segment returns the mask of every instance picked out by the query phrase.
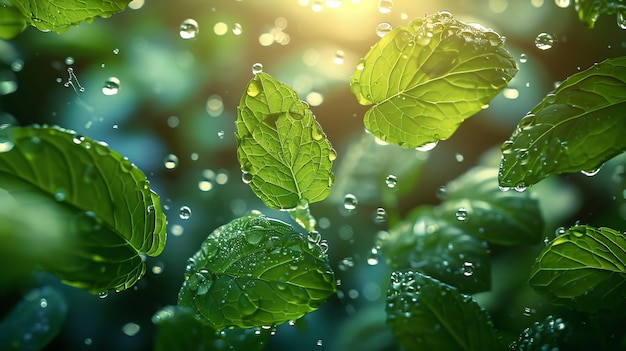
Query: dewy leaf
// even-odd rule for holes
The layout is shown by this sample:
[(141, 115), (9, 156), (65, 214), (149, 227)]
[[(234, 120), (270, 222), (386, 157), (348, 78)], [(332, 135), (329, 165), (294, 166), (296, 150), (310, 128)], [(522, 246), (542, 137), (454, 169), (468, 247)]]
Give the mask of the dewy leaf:
[(491, 265), (487, 243), (470, 235), (455, 223), (456, 219), (447, 221), (437, 216), (430, 207), (421, 207), (408, 218), (389, 230), (389, 236), (380, 244), (382, 253), (393, 269), (412, 269), (433, 277), (445, 283), (456, 287), (464, 293), (475, 293), (489, 290), (491, 286)]
[(394, 271), (391, 277), (391, 282), (387, 295), (387, 322), (406, 351), (421, 350), (455, 351), (462, 350), (488, 351), (505, 349), (500, 345), (495, 331), (488, 315), (470, 296), (459, 293), (456, 289), (428, 276), (413, 271)]
[(299, 100), (297, 94), (289, 87), (278, 82), (267, 74), (260, 72), (250, 81), (238, 107), (238, 115), (236, 123), (238, 146), (237, 153), (243, 174), (243, 180), (249, 184), (256, 195), (269, 207), (275, 209), (292, 209), (303, 199), (310, 203), (321, 201), (327, 197), (334, 180), (332, 169), (332, 162), (336, 157), (336, 152), (331, 146), (320, 126), (305, 102)]
[[(30, 239), (27, 250), (43, 244), (52, 251), (35, 255), (38, 264), (54, 273), (69, 284), (97, 292), (109, 289), (123, 290), (133, 285), (145, 271), (145, 264), (141, 261), (140, 252), (154, 257), (162, 252), (165, 244), (165, 217), (160, 207), (158, 196), (150, 190), (149, 183), (143, 173), (126, 159), (102, 143), (56, 127), (4, 127), (0, 133), (0, 186), (9, 196), (8, 201), (15, 201), (17, 209), (12, 212), (2, 211), (1, 216), (13, 219), (7, 225), (14, 225), (24, 219), (22, 209), (42, 223), (39, 227), (29, 224), (28, 228), (39, 228), (36, 232), (22, 233)], [(24, 238), (17, 238), (0, 229), (4, 240), (20, 242)]]
[(113, 14), (124, 10), (131, 0), (60, 0), (50, 1), (28, 0), (9, 0), (12, 5), (22, 14), (26, 22), (42, 31), (53, 31), (59, 33), (64, 33), (71, 25), (77, 25), (82, 21), (90, 23), (97, 17), (108, 18)]
[(589, 28), (594, 28), (596, 22), (600, 15), (603, 14), (611, 15), (617, 12), (617, 25), (623, 29), (626, 28), (626, 4), (622, 3), (622, 1), (608, 0), (575, 0), (575, 9), (578, 14), (579, 20), (585, 24)]
[(574, 309), (586, 311), (592, 311), (602, 308), (611, 308), (621, 304), (626, 296), (626, 236), (618, 231), (608, 228), (595, 228), (588, 226), (574, 226), (548, 244), (538, 257), (531, 270), (529, 282), (531, 286), (557, 304), (566, 305)]
[(435, 209), (440, 216), (449, 220), (456, 220), (460, 228), (477, 237), (495, 244), (504, 245), (536, 244), (540, 242), (543, 236), (544, 223), (538, 201), (528, 189), (516, 189), (525, 191), (502, 191), (498, 186), (498, 169), (490, 167), (476, 167), (452, 181), (445, 186), (445, 201)]
[(67, 313), (67, 305), (65, 300), (59, 292), (51, 287), (46, 287), (32, 290), (25, 295), (10, 312), (5, 315), (0, 323), (0, 350), (12, 351), (10, 350), (33, 351), (43, 350), (54, 338), (61, 330), (65, 321)]
[[(565, 346), (572, 333), (571, 326), (564, 322), (562, 318), (556, 317), (549, 315), (546, 319), (540, 322), (534, 322), (532, 327), (526, 328), (520, 335), (518, 341), (514, 343), (510, 349), (518, 351), (537, 350), (560, 350)], [(569, 345), (570, 348), (575, 345)]]
[(413, 20), (409, 25), (399, 27), (390, 32), (374, 45), (359, 64), (350, 81), (351, 90), (362, 105), (374, 105), (366, 112), (364, 120), (365, 126), (372, 134), (389, 143), (395, 143), (407, 148), (413, 148), (448, 138), (453, 134), (462, 121), (478, 112), (507, 85), (508, 81), (518, 72), (515, 61), (503, 46), (505, 39), (495, 32), (476, 24), (467, 24), (454, 18), (447, 11), (436, 14)]
[(561, 83), (554, 93), (549, 94), (521, 120), (509, 140), (505, 141), (501, 147), (503, 157), (500, 165), (499, 184), (504, 187), (530, 186), (551, 175), (569, 172), (592, 171), (600, 167), (603, 163), (626, 149), (626, 119), (623, 114), (626, 109), (626, 56), (606, 60), (582, 72), (574, 74)]
[(217, 330), (232, 326), (247, 328), (257, 326), (277, 325), (290, 320), (295, 320), (316, 309), (336, 290), (335, 279), (326, 254), (319, 244), (319, 236), (311, 234), (307, 236), (295, 231), (289, 224), (260, 215), (252, 214), (235, 220), (215, 230), (203, 243), (200, 250), (188, 261), (184, 283), (179, 292), (178, 305), (192, 309), (197, 317)]

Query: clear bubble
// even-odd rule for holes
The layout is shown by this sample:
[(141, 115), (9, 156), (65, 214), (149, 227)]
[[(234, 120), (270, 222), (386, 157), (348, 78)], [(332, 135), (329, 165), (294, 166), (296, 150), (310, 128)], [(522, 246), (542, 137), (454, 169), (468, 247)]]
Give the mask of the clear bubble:
[(344, 208), (349, 211), (351, 211), (355, 210), (358, 204), (358, 201), (355, 195), (351, 194), (346, 194), (344, 197)]
[(180, 37), (183, 39), (195, 39), (199, 31), (199, 26), (196, 20), (192, 19), (186, 19), (180, 24), (179, 31)]
[(397, 183), (397, 177), (394, 175), (391, 174), (387, 176), (385, 181), (388, 188), (392, 189), (396, 187)]
[(570, 6), (570, 0), (555, 0), (556, 7), (557, 6), (561, 8), (566, 8)]
[(179, 210), (179, 218), (183, 220), (186, 220), (190, 218), (192, 213), (191, 209), (187, 206), (182, 206)]
[(109, 77), (105, 82), (102, 88), (102, 93), (109, 96), (111, 95), (115, 95), (119, 92), (121, 84), (120, 80), (116, 77)]
[(468, 218), (468, 211), (466, 208), (462, 207), (458, 209), (455, 215), (456, 215), (456, 219), (459, 221), (466, 221)]
[(535, 39), (535, 45), (538, 49), (542, 50), (546, 50), (551, 49), (556, 42), (556, 38), (554, 35), (543, 32), (538, 35)]
[(376, 35), (382, 38), (383, 37), (393, 29), (392, 25), (390, 23), (386, 22), (380, 22), (376, 27)]
[(263, 72), (263, 64), (259, 63), (256, 63), (252, 65), (252, 73), (255, 75), (259, 73)]
[(393, 7), (393, 1), (391, 0), (378, 0), (378, 9), (381, 14), (387, 14), (391, 12)]
[(178, 165), (179, 160), (177, 156), (173, 154), (170, 154), (166, 156), (164, 160), (164, 164), (165, 168), (171, 170), (175, 169)]

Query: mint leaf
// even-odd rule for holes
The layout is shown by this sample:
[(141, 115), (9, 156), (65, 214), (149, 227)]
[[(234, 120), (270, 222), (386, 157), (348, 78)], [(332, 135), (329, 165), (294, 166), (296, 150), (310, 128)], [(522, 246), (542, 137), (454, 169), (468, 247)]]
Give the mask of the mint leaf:
[(412, 148), (449, 138), (456, 130), (462, 121), (478, 112), (504, 88), (517, 71), (515, 60), (503, 47), (504, 38), (495, 32), (476, 24), (467, 24), (454, 18), (447, 12), (442, 12), (413, 20), (409, 25), (398, 27), (386, 35), (371, 48), (350, 79), (351, 90), (361, 105), (373, 105), (366, 113), (364, 119), (365, 126), (372, 134), (389, 143), (395, 143), (407, 148)]
[(3, 39), (8, 40), (13, 38), (23, 31), (27, 26), (26, 20), (22, 14), (15, 7), (11, 6), (0, 6), (0, 38)]
[(238, 116), (236, 122), (236, 136), (238, 143), (237, 155), (243, 174), (243, 180), (249, 183), (254, 193), (269, 207), (275, 209), (291, 209), (296, 207), (299, 201), (317, 202), (326, 198), (334, 181), (332, 170), (332, 161), (336, 158), (336, 154), (306, 103), (299, 100), (297, 94), (289, 87), (278, 82), (267, 74), (260, 72), (250, 81), (238, 107)]
[(445, 186), (445, 201), (435, 209), (441, 217), (450, 220), (457, 220), (459, 227), (477, 237), (495, 244), (504, 245), (536, 244), (540, 242), (543, 236), (544, 223), (538, 200), (528, 191), (520, 192), (511, 190), (507, 191), (500, 190), (498, 186), (498, 169), (490, 167), (475, 167)]
[(217, 350), (234, 350), (261, 351), (266, 347), (272, 330), (259, 328), (242, 329), (238, 328), (230, 328), (218, 331), (204, 324), (194, 316), (193, 312), (188, 309), (177, 306), (167, 306), (156, 313), (152, 318), (153, 323), (157, 325), (157, 331), (154, 350), (159, 351)]
[(59, 292), (51, 287), (45, 287), (33, 290), (27, 293), (17, 304), (12, 310), (5, 315), (0, 323), (0, 349), (8, 351), (14, 350), (29, 351), (35, 351), (42, 350), (52, 341), (62, 328), (66, 318), (67, 312), (67, 305), (65, 300)]
[(27, 23), (42, 31), (53, 31), (59, 33), (64, 33), (71, 25), (77, 25), (81, 22), (91, 23), (97, 17), (108, 18), (113, 14), (123, 11), (131, 0), (61, 0), (49, 1), (27, 0), (9, 0), (15, 8), (20, 12)]
[(327, 256), (319, 244), (319, 237), (312, 234), (306, 236), (295, 231), (290, 225), (277, 220), (253, 214), (235, 220), (217, 229), (208, 236), (197, 253), (189, 259), (184, 282), (179, 292), (178, 305), (192, 309), (196, 316), (217, 330), (233, 326), (245, 328), (260, 326), (278, 325), (289, 320), (295, 320), (316, 309), (336, 290), (334, 275), (330, 267)]
[(621, 3), (621, 1), (603, 0), (575, 0), (575, 9), (578, 14), (579, 20), (585, 24), (589, 28), (594, 28), (596, 22), (600, 15), (603, 14), (611, 15), (617, 13), (618, 19), (618, 25), (622, 26), (626, 25), (626, 23), (622, 24), (626, 19), (626, 4)]
[(584, 71), (575, 74), (566, 79), (553, 93), (548, 95), (523, 118), (509, 140), (505, 141), (501, 148), (503, 156), (500, 167), (499, 184), (504, 187), (530, 186), (551, 175), (568, 172), (589, 171), (595, 170), (608, 160), (626, 149), (626, 121), (623, 117), (623, 112), (626, 108), (626, 56), (606, 60)]
[[(35, 263), (54, 273), (67, 283), (96, 292), (110, 289), (123, 290), (133, 285), (145, 271), (145, 264), (141, 261), (140, 252), (154, 257), (162, 252), (165, 244), (165, 217), (160, 207), (158, 196), (151, 190), (144, 174), (127, 160), (104, 144), (56, 127), (4, 127), (0, 133), (0, 179), (0, 187), (3, 191), (3, 201), (16, 205), (0, 210), (3, 222), (0, 226), (1, 237), (23, 256), (31, 256)], [(33, 216), (24, 217), (25, 213)]]
[(536, 290), (549, 298), (554, 304), (566, 305), (574, 309), (585, 311), (594, 311), (600, 308), (612, 308), (621, 303), (626, 295), (626, 236), (618, 231), (608, 228), (595, 228), (588, 226), (574, 226), (548, 244), (538, 257), (530, 273), (529, 283)]
[[(565, 346), (572, 333), (571, 327), (560, 318), (550, 315), (540, 322), (534, 322), (532, 327), (525, 328), (519, 337), (518, 341), (511, 345), (510, 349), (519, 351), (538, 350), (559, 350)], [(569, 347), (574, 347), (574, 345), (569, 345)]]
[(452, 350), (474, 350), (478, 351), (503, 350), (488, 315), (470, 296), (459, 293), (456, 289), (428, 276), (412, 271), (396, 271), (392, 273), (390, 287), (387, 294), (387, 322), (405, 350), (437, 350), (441, 351)]
[(381, 242), (381, 252), (393, 269), (397, 270), (410, 268), (454, 286), (464, 293), (474, 293), (489, 290), (491, 286), (491, 265), (489, 257), (489, 249), (486, 243), (472, 236), (455, 223), (456, 219), (447, 221), (436, 215), (431, 207), (424, 206), (413, 212), (409, 219), (402, 221), (388, 231), (390, 235)]

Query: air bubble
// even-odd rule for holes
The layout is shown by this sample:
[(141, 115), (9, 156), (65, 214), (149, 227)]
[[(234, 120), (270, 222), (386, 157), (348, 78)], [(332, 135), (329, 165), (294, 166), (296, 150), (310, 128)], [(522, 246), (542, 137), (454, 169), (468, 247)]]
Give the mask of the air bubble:
[(538, 35), (535, 39), (535, 44), (538, 49), (543, 50), (547, 50), (552, 48), (556, 41), (556, 37), (552, 35), (544, 32)]
[(182, 206), (179, 211), (179, 218), (185, 220), (189, 219), (191, 216), (192, 211), (191, 210), (188, 206)]
[(259, 73), (263, 72), (263, 65), (260, 63), (256, 63), (252, 65), (252, 73), (255, 75)]
[(109, 96), (111, 95), (115, 95), (119, 92), (121, 84), (120, 80), (118, 78), (114, 77), (109, 77), (105, 82), (102, 88), (102, 93)]
[(376, 35), (382, 38), (383, 37), (387, 34), (393, 29), (391, 24), (386, 22), (380, 22), (376, 27)]
[(196, 20), (192, 19), (186, 19), (180, 24), (179, 31), (180, 37), (183, 39), (195, 39), (199, 31), (199, 26)]

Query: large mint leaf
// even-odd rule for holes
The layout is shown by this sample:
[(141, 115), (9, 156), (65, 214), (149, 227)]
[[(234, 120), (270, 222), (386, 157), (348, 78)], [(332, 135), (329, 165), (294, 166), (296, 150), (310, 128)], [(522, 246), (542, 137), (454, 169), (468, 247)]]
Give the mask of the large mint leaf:
[(585, 24), (588, 28), (594, 28), (596, 22), (600, 15), (603, 14), (611, 15), (617, 13), (617, 21), (619, 26), (622, 27), (626, 25), (626, 4), (621, 1), (609, 0), (575, 0), (575, 9), (578, 14), (579, 20)]
[(50, 1), (28, 0), (8, 0), (23, 16), (24, 21), (42, 31), (53, 31), (59, 33), (64, 33), (71, 25), (77, 25), (81, 22), (91, 23), (97, 17), (108, 18), (113, 14), (124, 10), (131, 0), (58, 0)]
[(456, 130), (462, 121), (480, 111), (500, 91), (517, 72), (516, 62), (504, 48), (504, 38), (495, 32), (476, 24), (467, 24), (454, 18), (447, 11), (413, 20), (410, 24), (396, 28), (387, 34), (371, 48), (350, 79), (351, 90), (362, 105), (374, 105), (366, 112), (364, 120), (365, 126), (372, 134), (389, 143), (399, 144), (404, 147), (411, 148), (449, 138)]
[(568, 172), (591, 171), (601, 166), (604, 162), (622, 152), (626, 147), (626, 119), (623, 114), (626, 109), (626, 56), (606, 60), (584, 71), (575, 74), (566, 79), (553, 93), (549, 94), (521, 120), (509, 140), (505, 141), (501, 147), (503, 156), (500, 167), (499, 184), (504, 187), (530, 186), (551, 175)]
[(396, 271), (392, 273), (391, 282), (387, 295), (387, 322), (406, 351), (421, 350), (455, 351), (462, 350), (486, 351), (503, 349), (499, 342), (495, 331), (488, 315), (470, 296), (459, 293), (456, 289), (428, 276), (412, 271)]
[(109, 289), (123, 290), (134, 284), (146, 270), (139, 253), (155, 256), (161, 253), (165, 244), (165, 217), (160, 207), (158, 196), (151, 190), (144, 174), (126, 159), (103, 144), (63, 129), (52, 127), (6, 127), (0, 130), (0, 185), (2, 191), (2, 202), (15, 204), (0, 211), (0, 234), (5, 242), (23, 256), (30, 256), (35, 263), (54, 273), (69, 284), (97, 292)]
[(232, 326), (245, 328), (274, 325), (297, 319), (316, 309), (336, 290), (335, 279), (326, 254), (320, 245), (318, 235), (303, 235), (284, 222), (258, 215), (249, 215), (233, 221), (217, 229), (207, 237), (199, 251), (189, 260), (183, 285), (179, 291), (178, 305), (192, 309), (199, 318), (217, 330)]
[(538, 201), (530, 191), (502, 191), (498, 186), (498, 169), (490, 167), (476, 167), (447, 184), (445, 188), (445, 201), (435, 209), (441, 217), (453, 221), (457, 221), (459, 227), (477, 237), (495, 244), (504, 245), (535, 244), (540, 242), (543, 236), (544, 223)]
[(588, 226), (574, 226), (548, 244), (538, 257), (532, 268), (529, 281), (531, 286), (557, 304), (566, 305), (574, 309), (586, 311), (593, 311), (599, 308), (610, 308), (622, 303), (626, 295), (626, 236), (618, 231), (608, 228), (595, 228)]
[(278, 82), (267, 74), (260, 72), (250, 81), (238, 107), (238, 115), (236, 123), (238, 146), (237, 153), (243, 174), (244, 181), (248, 182), (256, 195), (269, 207), (276, 209), (293, 209), (301, 202), (311, 203), (321, 201), (327, 197), (333, 182), (332, 163), (336, 155), (320, 126), (305, 102), (299, 100), (297, 94), (289, 87)]

